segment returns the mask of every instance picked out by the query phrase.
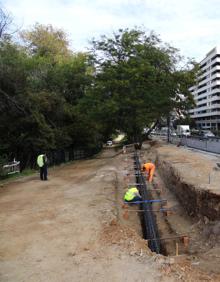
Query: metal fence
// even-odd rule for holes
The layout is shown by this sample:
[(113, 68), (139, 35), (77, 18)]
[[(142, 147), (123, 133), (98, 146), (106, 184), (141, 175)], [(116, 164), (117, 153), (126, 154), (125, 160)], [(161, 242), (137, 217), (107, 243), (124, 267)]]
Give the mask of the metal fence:
[(186, 137), (186, 136), (184, 137), (170, 136), (170, 142), (177, 145), (178, 144), (184, 146), (201, 150), (214, 153), (220, 154), (220, 138), (212, 137), (200, 138), (202, 137), (192, 137), (194, 136)]
[[(169, 142), (176, 145), (180, 145), (189, 147), (204, 151), (213, 153), (220, 154), (220, 138), (218, 137), (209, 137), (189, 136), (184, 136), (180, 137), (178, 136), (174, 136), (170, 135), (169, 138)], [(161, 133), (157, 133), (155, 134), (151, 134), (152, 137), (157, 139), (157, 138), (165, 140), (168, 140), (167, 134)]]
[[(46, 153), (48, 161), (48, 165), (51, 166), (58, 165), (62, 163), (64, 163), (75, 160), (84, 159), (90, 157), (95, 154), (99, 152), (101, 148), (102, 147), (98, 146), (94, 148), (71, 148), (63, 150), (51, 151)], [(20, 172), (27, 168), (31, 168), (32, 169), (37, 168), (37, 155), (35, 154), (25, 154), (27, 155), (22, 155), (15, 157), (20, 160), (18, 161), (9, 162), (5, 161), (0, 163), (0, 177), (5, 177), (5, 176), (13, 173)], [(10, 159), (9, 156), (8, 159)]]
[(59, 164), (71, 161), (76, 160), (87, 158), (99, 152), (100, 151), (100, 147), (96, 147), (98, 148), (88, 149), (89, 148), (83, 149), (72, 149), (66, 150), (54, 151), (47, 153), (48, 161), (50, 166), (53, 165), (59, 165)]

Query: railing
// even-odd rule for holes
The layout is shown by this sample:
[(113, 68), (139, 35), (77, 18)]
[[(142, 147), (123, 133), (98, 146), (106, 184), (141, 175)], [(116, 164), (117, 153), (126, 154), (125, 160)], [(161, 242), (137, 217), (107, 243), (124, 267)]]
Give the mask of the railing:
[(15, 160), (12, 162), (8, 163), (8, 164), (3, 166), (4, 173), (9, 175), (10, 174), (19, 173), (20, 171), (20, 161), (15, 161)]
[[(174, 136), (170, 135), (169, 138), (169, 142), (176, 145), (180, 145), (189, 147), (204, 151), (213, 153), (220, 154), (220, 138), (218, 137), (210, 137), (190, 136), (184, 136), (180, 137), (178, 136)], [(153, 134), (150, 136), (158, 137), (161, 139), (166, 139), (167, 141), (167, 134), (161, 133), (155, 133), (157, 134)]]
[(172, 135), (170, 138), (170, 142), (177, 145), (178, 144), (184, 146), (201, 150), (213, 153), (220, 154), (220, 138), (214, 137), (205, 137), (207, 138), (201, 137), (193, 137), (195, 136), (186, 137), (186, 136), (181, 138), (177, 137), (172, 137)]
[(183, 145), (189, 147), (194, 148), (205, 151), (215, 153), (220, 154), (220, 139), (215, 137), (208, 137), (204, 138), (194, 137), (190, 137), (188, 138), (185, 137), (181, 138), (181, 145)]

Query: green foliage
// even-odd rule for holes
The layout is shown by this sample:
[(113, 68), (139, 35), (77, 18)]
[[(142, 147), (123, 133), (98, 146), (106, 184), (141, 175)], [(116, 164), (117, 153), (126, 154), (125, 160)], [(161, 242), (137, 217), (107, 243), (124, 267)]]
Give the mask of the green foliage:
[(27, 49), (30, 54), (39, 57), (48, 57), (52, 60), (57, 62), (58, 61), (63, 60), (67, 58), (71, 55), (71, 51), (68, 48), (69, 43), (66, 35), (63, 30), (54, 28), (52, 25), (44, 25), (36, 23), (32, 30), (25, 31), (21, 32), (21, 36), (25, 43)]
[[(103, 36), (100, 41), (93, 41), (93, 59), (97, 69), (93, 87), (89, 91), (90, 101), (94, 101), (90, 108), (98, 122), (102, 120), (101, 130), (104, 135), (109, 135), (113, 130), (117, 129), (126, 133), (129, 139), (136, 142), (141, 140), (142, 131), (144, 127), (149, 127), (154, 122), (164, 116), (167, 116), (170, 111), (174, 110), (185, 110), (192, 102), (192, 98), (187, 88), (193, 83), (194, 76), (194, 72), (189, 72), (189, 69), (178, 70), (177, 65), (180, 59), (177, 50), (167, 45), (162, 45), (158, 37), (152, 33), (147, 36), (144, 31), (124, 29), (126, 30), (120, 30), (110, 38)], [(181, 93), (184, 99), (179, 98)]]
[(7, 162), (7, 157), (5, 156), (0, 155), (0, 179), (6, 175), (4, 170), (3, 167)]
[[(22, 161), (22, 168), (27, 165), (34, 165), (37, 153), (44, 151), (59, 150), (71, 147), (93, 147), (97, 146), (96, 140), (93, 136), (92, 130), (88, 131), (81, 120), (80, 114), (77, 108), (80, 99), (84, 96), (85, 90), (89, 85), (91, 81), (91, 68), (88, 64), (88, 55), (83, 53), (73, 54), (68, 51), (64, 33), (56, 31), (51, 27), (47, 29), (41, 26), (37, 26), (36, 30), (24, 35), (34, 42), (28, 50), (8, 40), (2, 41), (0, 47), (0, 107), (1, 111), (0, 120), (0, 128), (1, 132), (0, 141), (0, 155), (6, 153), (10, 159), (15, 157)], [(53, 41), (55, 45), (48, 45), (47, 53), (42, 51), (44, 44), (47, 46), (47, 40)], [(91, 128), (88, 120), (87, 128)]]
[(0, 174), (0, 187), (4, 187), (4, 185), (2, 185), (10, 181), (11, 180), (27, 176), (30, 176), (36, 173), (36, 170), (30, 169), (26, 169), (22, 171), (23, 172), (11, 174), (7, 175), (6, 173), (6, 175), (2, 175), (2, 177)]
[(73, 53), (69, 48), (66, 34), (61, 30), (48, 26), (36, 24), (32, 30), (21, 32), (25, 45), (20, 45), (5, 37), (0, 42), (0, 112), (0, 156), (6, 155), (9, 160), (15, 158), (21, 161), (22, 167), (34, 165), (38, 152), (62, 150), (70, 148), (87, 148), (93, 151), (111, 136), (119, 130), (127, 134), (128, 141), (141, 141), (143, 127), (149, 127), (162, 117), (166, 117), (171, 110), (183, 112), (192, 104), (192, 98), (189, 93), (188, 88), (193, 82), (195, 72), (188, 68), (180, 69), (176, 67), (180, 59), (177, 50), (160, 42), (159, 38), (152, 33), (148, 35), (139, 30), (120, 30), (111, 37), (103, 37), (98, 41), (93, 40), (93, 46), (90, 53)]

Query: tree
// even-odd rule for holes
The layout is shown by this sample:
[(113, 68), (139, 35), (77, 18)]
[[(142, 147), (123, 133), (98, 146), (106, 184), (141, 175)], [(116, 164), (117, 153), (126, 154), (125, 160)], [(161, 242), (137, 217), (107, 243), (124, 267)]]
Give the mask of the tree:
[(12, 23), (12, 16), (6, 11), (4, 11), (0, 6), (0, 40), (4, 37), (10, 34), (8, 33), (7, 32), (7, 31), (11, 25)]
[(95, 144), (96, 140), (89, 137), (93, 135), (86, 127), (90, 128), (90, 126), (81, 120), (77, 106), (90, 82), (90, 67), (88, 64), (88, 55), (83, 53), (75, 54), (67, 53), (56, 48), (44, 53), (40, 52), (32, 53), (22, 46), (15, 44), (9, 39), (5, 39), (0, 42), (0, 108), (1, 112), (0, 119), (0, 155), (6, 154), (9, 159), (16, 157), (22, 162), (22, 167), (29, 165), (33, 165), (37, 153), (42, 151), (61, 150), (83, 146), (88, 147)]
[[(162, 44), (154, 34), (146, 35), (143, 31), (135, 30), (120, 30), (111, 38), (104, 37), (99, 41), (93, 41), (92, 53), (73, 53), (69, 50), (67, 37), (63, 31), (52, 27), (36, 24), (31, 31), (25, 31), (22, 35), (25, 40), (25, 46), (13, 43), (12, 39), (4, 37), (0, 42), (0, 155), (10, 159), (15, 157), (22, 161), (22, 166), (33, 165), (37, 152), (69, 149), (70, 148), (86, 148), (93, 149), (98, 146), (117, 130), (123, 130), (131, 141), (142, 142), (142, 131), (144, 127), (149, 127), (174, 109), (184, 111), (193, 102), (187, 88), (193, 80), (195, 74), (188, 69), (178, 69), (176, 65), (179, 59), (177, 51), (173, 48)], [(185, 99), (179, 99), (181, 93)]]
[[(22, 162), (22, 164), (29, 161), (33, 156), (34, 152), (45, 147), (54, 143), (51, 139), (51, 129), (45, 122), (44, 117), (39, 115), (39, 111), (34, 108), (35, 104), (32, 105), (27, 91), (28, 71), (28, 61), (29, 59), (22, 48), (13, 43), (9, 40), (4, 39), (0, 44), (0, 107), (1, 111), (0, 120), (0, 129), (1, 133), (0, 144), (0, 154), (2, 155), (6, 154), (10, 158), (18, 157)], [(26, 160), (27, 155), (29, 160)]]
[(21, 36), (29, 53), (36, 56), (41, 57), (41, 56), (49, 58), (56, 62), (62, 60), (69, 57), (72, 53), (69, 48), (69, 44), (67, 36), (63, 30), (54, 28), (52, 25), (42, 25), (37, 22), (31, 31), (28, 30), (21, 32)]
[[(100, 41), (93, 40), (92, 50), (94, 63), (97, 69), (94, 80), (94, 84), (90, 91), (91, 99), (97, 104), (92, 104), (98, 120), (103, 122), (103, 133), (118, 129), (124, 131), (132, 142), (142, 142), (142, 131), (144, 127), (149, 127), (163, 116), (167, 116), (167, 114), (175, 108), (179, 108), (184, 107), (192, 101), (188, 88), (193, 82), (194, 76), (193, 71), (189, 72), (188, 69), (178, 70), (178, 65), (180, 58), (177, 50), (167, 45), (163, 45), (159, 38), (153, 33), (146, 35), (144, 31), (136, 30), (121, 29), (110, 38), (103, 36)], [(180, 93), (185, 97), (184, 103), (179, 101), (178, 97)]]

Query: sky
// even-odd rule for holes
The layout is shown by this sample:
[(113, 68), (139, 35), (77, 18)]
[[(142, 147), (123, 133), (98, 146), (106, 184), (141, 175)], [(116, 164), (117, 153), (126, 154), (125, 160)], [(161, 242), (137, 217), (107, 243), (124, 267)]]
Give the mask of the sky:
[(166, 42), (179, 49), (181, 54), (185, 57), (194, 58), (197, 62), (201, 61), (210, 50), (216, 46), (220, 46), (220, 0), (0, 0), (0, 5), (12, 14), (15, 24), (23, 29), (29, 29), (37, 22), (41, 24), (51, 24), (57, 28), (62, 28), (68, 35), (73, 51), (85, 51), (89, 45), (89, 41), (93, 38), (97, 39), (103, 34), (109, 35), (121, 28), (132, 28), (136, 26), (144, 28), (148, 31), (152, 30), (159, 35), (163, 42)]

